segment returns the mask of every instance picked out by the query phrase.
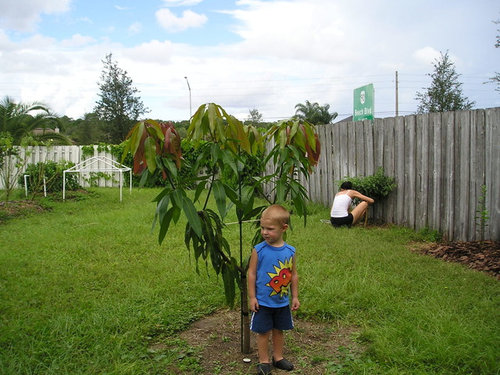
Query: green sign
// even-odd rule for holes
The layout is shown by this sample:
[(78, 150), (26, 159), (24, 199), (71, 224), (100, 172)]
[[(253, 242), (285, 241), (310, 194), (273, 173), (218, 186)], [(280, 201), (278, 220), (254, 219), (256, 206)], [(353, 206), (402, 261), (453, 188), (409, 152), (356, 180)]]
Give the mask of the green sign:
[(354, 101), (353, 99), (354, 106), (353, 117), (353, 121), (372, 120), (374, 119), (374, 88), (373, 84), (368, 84), (368, 85), (360, 87), (354, 90)]

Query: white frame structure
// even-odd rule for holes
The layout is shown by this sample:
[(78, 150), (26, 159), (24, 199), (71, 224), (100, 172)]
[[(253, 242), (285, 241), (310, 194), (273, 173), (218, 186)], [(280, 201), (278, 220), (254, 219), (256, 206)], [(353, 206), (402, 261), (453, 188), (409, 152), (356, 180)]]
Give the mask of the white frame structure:
[[(131, 168), (104, 156), (95, 156), (81, 162), (78, 164), (68, 169), (63, 171), (63, 200), (65, 200), (65, 179), (66, 173), (99, 172), (119, 172), (120, 202), (122, 201), (123, 176), (123, 172), (129, 172), (130, 180), (130, 194), (132, 191), (132, 175)], [(105, 164), (104, 168), (101, 166), (94, 166), (95, 164), (100, 162)]]

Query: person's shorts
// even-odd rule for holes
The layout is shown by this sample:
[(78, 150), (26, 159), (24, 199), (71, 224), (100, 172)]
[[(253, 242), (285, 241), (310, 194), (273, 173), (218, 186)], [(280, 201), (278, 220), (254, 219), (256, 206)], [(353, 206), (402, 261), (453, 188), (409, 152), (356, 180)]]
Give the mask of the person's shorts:
[(331, 217), (330, 220), (331, 224), (335, 227), (346, 226), (350, 227), (352, 224), (353, 220), (353, 216), (350, 212), (347, 216), (338, 218), (336, 217)]
[(294, 326), (290, 308), (287, 304), (287, 306), (278, 308), (272, 308), (264, 306), (260, 306), (258, 312), (252, 312), (251, 320), (250, 324), (250, 328), (253, 332), (260, 333), (266, 333), (273, 329), (284, 330), (288, 330), (293, 329)]

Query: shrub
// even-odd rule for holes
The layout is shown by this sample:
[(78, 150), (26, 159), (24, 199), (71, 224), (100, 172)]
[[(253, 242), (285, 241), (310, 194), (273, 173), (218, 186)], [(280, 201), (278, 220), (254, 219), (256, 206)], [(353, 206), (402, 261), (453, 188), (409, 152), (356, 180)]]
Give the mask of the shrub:
[(385, 198), (396, 188), (395, 178), (384, 175), (384, 171), (382, 167), (379, 167), (374, 175), (363, 177), (346, 177), (339, 182), (339, 186), (346, 181), (350, 181), (352, 184), (354, 189), (358, 191), (362, 194), (372, 198), (377, 201)]
[[(63, 183), (63, 171), (75, 165), (74, 163), (66, 161), (55, 162), (47, 160), (47, 161), (34, 164), (28, 164), (26, 169), (25, 174), (29, 175), (28, 182), (28, 191), (35, 193), (43, 191), (43, 179), (45, 176), (46, 182), (46, 192), (57, 192), (62, 191)], [(77, 190), (80, 186), (76, 175), (71, 173), (66, 175), (66, 190)], [(19, 184), (24, 185), (24, 177), (20, 175), (18, 180)]]

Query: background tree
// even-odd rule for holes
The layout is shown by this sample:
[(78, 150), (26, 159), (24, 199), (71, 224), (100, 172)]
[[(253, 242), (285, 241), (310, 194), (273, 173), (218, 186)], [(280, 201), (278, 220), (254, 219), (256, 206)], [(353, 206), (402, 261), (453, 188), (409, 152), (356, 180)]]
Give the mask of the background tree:
[(249, 115), (245, 124), (254, 125), (252, 126), (257, 126), (261, 123), (262, 123), (263, 116), (262, 115), (258, 110), (259, 109), (252, 109), (250, 110), (249, 111)]
[[(12, 139), (13, 145), (20, 145), (24, 140), (27, 144), (49, 140), (56, 144), (71, 144), (70, 139), (63, 134), (50, 131), (60, 127), (59, 118), (51, 113), (50, 109), (41, 103), (33, 103), (29, 104), (21, 103), (17, 103), (7, 96), (0, 103), (0, 133), (8, 133)], [(34, 129), (43, 129), (39, 135), (34, 133)]]
[[(26, 147), (46, 141), (53, 144), (57, 143), (62, 144), (71, 144), (70, 140), (65, 136), (59, 133), (50, 132), (45, 130), (54, 129), (58, 126), (58, 118), (51, 114), (50, 110), (40, 103), (26, 104), (14, 102), (11, 98), (5, 97), (0, 103), (0, 179), (2, 179), (5, 192), (5, 201), (8, 201), (11, 193), (17, 184), (17, 179), (24, 169), (27, 162), (28, 150), (24, 153), (20, 152), (20, 146)], [(41, 134), (34, 134), (34, 129), (42, 129)]]
[(144, 106), (139, 96), (137, 96), (138, 90), (132, 86), (132, 79), (128, 77), (127, 72), (118, 67), (117, 62), (112, 60), (112, 54), (108, 54), (103, 62), (104, 66), (101, 76), (101, 81), (98, 85), (100, 91), (98, 100), (94, 109), (100, 120), (104, 121), (106, 125), (106, 131), (108, 138), (108, 142), (117, 144), (123, 141), (131, 128), (141, 115), (147, 113), (148, 109)]
[(431, 74), (427, 74), (432, 78), (431, 86), (427, 88), (424, 92), (417, 92), (416, 98), (419, 102), (417, 113), (454, 111), (471, 109), (475, 103), (470, 101), (462, 94), (462, 84), (458, 80), (460, 75), (456, 73), (454, 64), (450, 59), (448, 52), (444, 54), (441, 51), (440, 58), (435, 60), (433, 64), (435, 71)]
[(76, 144), (81, 145), (89, 145), (107, 141), (107, 136), (105, 132), (105, 127), (103, 121), (101, 121), (96, 113), (93, 112), (84, 114), (83, 118), (80, 118), (75, 120), (65, 117), (60, 120), (64, 123), (64, 132), (73, 139)]
[(299, 103), (295, 106), (296, 112), (294, 118), (305, 120), (312, 124), (316, 125), (323, 124), (329, 124), (337, 117), (338, 113), (337, 112), (329, 113), (330, 105), (326, 104), (322, 106), (316, 102), (312, 103), (306, 100), (305, 104)]
[[(496, 83), (497, 86), (495, 90), (499, 92), (500, 92), (500, 72), (496, 72), (494, 77), (492, 77), (488, 80), (491, 82)], [(499, 48), (500, 46), (500, 34), (497, 34), (496, 39), (495, 48)], [(495, 24), (500, 24), (500, 20), (496, 20), (498, 21), (494, 21)], [(496, 29), (498, 30), (496, 31), (500, 33), (500, 29)]]

